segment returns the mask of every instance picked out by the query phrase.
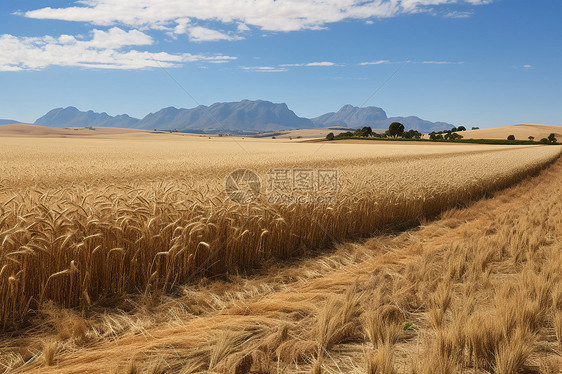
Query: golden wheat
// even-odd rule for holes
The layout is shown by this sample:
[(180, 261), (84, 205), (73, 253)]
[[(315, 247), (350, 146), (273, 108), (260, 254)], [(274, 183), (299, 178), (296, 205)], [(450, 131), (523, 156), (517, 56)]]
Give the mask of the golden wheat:
[[(1, 153), (4, 166), (0, 193), (0, 329), (11, 329), (25, 324), (30, 314), (42, 309), (50, 300), (62, 306), (87, 308), (99, 300), (110, 300), (128, 293), (149, 293), (156, 290), (168, 291), (197, 277), (241, 271), (260, 266), (266, 259), (291, 257), (307, 249), (316, 249), (344, 239), (371, 235), (378, 230), (409, 226), (422, 218), (508, 185), (545, 166), (560, 154), (558, 147), (436, 147), (326, 146), (316, 153), (316, 145), (283, 144), (280, 149), (271, 150), (268, 143), (249, 142), (245, 145), (251, 154), (245, 155), (231, 143), (203, 144), (201, 140), (175, 143), (117, 142), (108, 144), (101, 140), (84, 140), (80, 146), (59, 138), (55, 153), (52, 149), (54, 140), (41, 139), (31, 146), (12, 140)], [(247, 206), (240, 206), (225, 197), (223, 183), (227, 174), (242, 164), (264, 175), (270, 168), (283, 167), (337, 168), (340, 173), (336, 204), (269, 204), (264, 196)], [(440, 299), (438, 309), (442, 315), (447, 309)], [(352, 156), (346, 153), (356, 148)]]
[[(362, 243), (337, 245), (338, 250), (314, 256), (250, 277), (237, 276), (183, 286), (175, 295), (156, 298), (157, 292), (131, 298), (139, 307), (128, 312), (105, 308), (103, 315), (70, 310), (51, 305), (43, 309), (53, 315), (42, 319), (42, 328), (30, 331), (28, 336), (12, 337), (0, 342), (0, 363), (9, 370), (21, 366), (20, 370), (45, 373), (118, 372), (158, 372), (165, 362), (167, 372), (178, 373), (216, 372), (221, 373), (283, 372), (290, 373), (331, 372), (362, 373), (366, 371), (391, 373), (522, 372), (559, 373), (561, 348), (556, 340), (557, 318), (561, 306), (562, 230), (561, 181), (562, 163), (560, 159), (555, 165), (515, 187), (496, 193), (493, 199), (484, 199), (465, 209), (451, 209), (440, 215), (439, 219), (398, 235), (381, 235)], [(57, 341), (53, 366), (47, 366), (41, 353), (45, 342)], [(439, 310), (440, 324), (433, 323), (433, 310)], [(31, 352), (18, 356), (22, 346)]]
[[(101, 169), (97, 176), (83, 175), (90, 173), (82, 159), (66, 160), (56, 167), (55, 176), (65, 174), (66, 178), (47, 187), (20, 188), (15, 177), (5, 182), (4, 195), (15, 194), (0, 205), (0, 322), (3, 329), (15, 327), (24, 322), (29, 312), (41, 309), (46, 301), (52, 300), (66, 307), (76, 306), (87, 307), (96, 300), (107, 299), (130, 292), (147, 292), (158, 289), (168, 290), (195, 277), (222, 273), (256, 267), (266, 259), (291, 257), (303, 248), (315, 249), (345, 238), (368, 235), (389, 225), (405, 224), (506, 185), (543, 166), (559, 154), (558, 148), (541, 147), (504, 150), (500, 152), (480, 149), (473, 154), (443, 158), (439, 152), (431, 158), (390, 160), (374, 165), (368, 162), (367, 149), (357, 153), (363, 156), (336, 161), (333, 155), (324, 155), (308, 165), (312, 167), (342, 166), (337, 205), (298, 204), (286, 205), (269, 205), (264, 197), (245, 207), (229, 201), (222, 190), (223, 179), (208, 175), (191, 183), (173, 166), (163, 177), (166, 182), (134, 180), (131, 164), (114, 162), (109, 169), (112, 177), (122, 165), (125, 169), (117, 178), (103, 177), (107, 170)], [(214, 149), (206, 154), (209, 174), (234, 169), (236, 164), (228, 162)], [(282, 164), (280, 157), (260, 151), (255, 153), (260, 160), (253, 165), (259, 172)], [(27, 164), (14, 162), (10, 167), (25, 179), (28, 175), (21, 167)], [(117, 180), (131, 175), (132, 183), (107, 184), (106, 180)], [(203, 160), (188, 165), (195, 172), (201, 169)], [(39, 168), (29, 180), (42, 177), (45, 173)], [(146, 155), (135, 160), (155, 165)], [(67, 186), (67, 178), (75, 178), (76, 186)], [(47, 151), (43, 148), (27, 158)], [(139, 148), (131, 153), (138, 158)]]

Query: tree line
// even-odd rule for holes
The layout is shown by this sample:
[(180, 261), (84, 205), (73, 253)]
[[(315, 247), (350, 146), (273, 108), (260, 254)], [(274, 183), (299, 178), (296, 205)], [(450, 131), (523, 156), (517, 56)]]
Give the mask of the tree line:
[[(557, 140), (556, 135), (555, 133), (551, 133), (548, 137), (540, 139), (538, 143), (545, 144), (557, 144)], [(515, 135), (509, 135), (506, 140), (515, 141), (516, 139)], [(529, 141), (533, 142), (535, 138), (534, 136), (529, 136), (528, 139)]]
[[(407, 131), (402, 123), (394, 121), (384, 133), (375, 133), (370, 126), (367, 126), (351, 131), (342, 132), (336, 135), (331, 132), (326, 136), (326, 140), (342, 139), (356, 137), (388, 138), (417, 139), (421, 139), (423, 134), (416, 130), (411, 129)], [(458, 133), (468, 130), (463, 126), (457, 126), (459, 127), (454, 127), (450, 130), (445, 130), (436, 132), (434, 131), (428, 134), (430, 140), (444, 140), (451, 141), (463, 139), (463, 136)], [(545, 144), (557, 144), (557, 140), (554, 133), (552, 133), (546, 138), (542, 138), (538, 143)], [(508, 141), (514, 141), (516, 140), (514, 135), (509, 135), (507, 138)], [(534, 136), (528, 136), (529, 142), (534, 142)], [(472, 130), (478, 130), (480, 127), (472, 127)]]
[(354, 137), (363, 137), (386, 138), (398, 138), (415, 139), (419, 139), (424, 135), (416, 130), (410, 129), (412, 130), (405, 131), (404, 125), (398, 122), (394, 122), (390, 124), (389, 129), (382, 133), (378, 133), (374, 132), (370, 126), (366, 126), (362, 128), (351, 131), (343, 132), (336, 135), (333, 133), (329, 133), (326, 137), (327, 140), (331, 140), (338, 139)]
[[(345, 138), (356, 137), (393, 138), (414, 139), (421, 139), (423, 135), (421, 132), (411, 129), (406, 132), (403, 124), (399, 122), (393, 122), (384, 133), (379, 133), (373, 132), (372, 128), (368, 126), (352, 131), (343, 132), (336, 135), (333, 133), (329, 133), (326, 137), (327, 140), (341, 139)], [(464, 131), (467, 129), (463, 126), (454, 127), (450, 130), (430, 133), (430, 139), (434, 140), (441, 139), (451, 140), (462, 139), (462, 136), (456, 133), (458, 131)]]

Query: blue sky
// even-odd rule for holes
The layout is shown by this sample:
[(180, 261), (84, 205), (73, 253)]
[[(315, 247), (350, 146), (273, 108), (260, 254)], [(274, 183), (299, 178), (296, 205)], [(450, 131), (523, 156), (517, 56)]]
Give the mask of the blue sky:
[[(43, 0), (1, 0), (0, 5), (0, 117), (31, 122), (54, 107), (75, 106), (82, 110), (104, 111), (112, 115), (126, 113), (138, 118), (167, 106), (190, 108), (200, 104), (247, 99), (260, 99), (286, 103), (298, 116), (312, 117), (337, 110), (345, 104), (383, 107), (389, 116), (415, 115), (433, 121), (445, 121), (458, 125), (486, 127), (522, 123), (562, 124), (562, 2), (558, 0), (155, 0)], [(197, 102), (184, 93), (166, 72), (184, 87)]]

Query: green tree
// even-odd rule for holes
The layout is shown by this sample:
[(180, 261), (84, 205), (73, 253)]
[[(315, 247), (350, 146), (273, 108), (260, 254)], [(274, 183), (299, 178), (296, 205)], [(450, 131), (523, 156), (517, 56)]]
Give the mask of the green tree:
[(533, 141), (535, 138), (534, 136), (530, 136), (528, 137), (529, 141)]
[(407, 132), (404, 132), (403, 137), (406, 138), (411, 138), (420, 139), (422, 135), (421, 133), (416, 130), (411, 129)]
[(330, 133), (326, 136), (327, 141), (328, 140), (329, 141), (333, 140), (335, 136), (334, 135), (332, 132)]
[(389, 129), (389, 134), (394, 137), (401, 136), (403, 135), (404, 131), (404, 125), (398, 122), (394, 122), (390, 124)]
[(514, 135), (509, 135), (507, 138), (507, 140), (514, 141), (516, 139)]
[(445, 139), (450, 140), (454, 140), (460, 139), (464, 138), (460, 135), (454, 132), (450, 132), (445, 135)]
[(472, 130), (477, 130), (481, 128), (478, 127), (472, 127)]
[(454, 132), (458, 131), (459, 130), (455, 127), (454, 127), (449, 131)]
[(457, 131), (466, 131), (466, 128), (463, 126), (459, 126), (457, 129)]
[(349, 132), (343, 132), (339, 134), (336, 136), (334, 137), (337, 138), (341, 138), (352, 137), (353, 135), (353, 133), (348, 131)]
[(551, 133), (548, 137), (548, 139), (549, 143), (554, 144), (558, 143), (557, 142), (557, 138), (555, 137), (555, 133)]
[(373, 133), (372, 128), (370, 126), (366, 126), (362, 128), (362, 130), (363, 136), (368, 137), (372, 135)]
[(371, 136), (373, 132), (371, 127), (366, 126), (361, 129), (356, 129), (354, 132), (354, 136), (363, 137), (367, 137)]
[(542, 138), (540, 141), (540, 143), (545, 144), (549, 144), (549, 140), (546, 138)]

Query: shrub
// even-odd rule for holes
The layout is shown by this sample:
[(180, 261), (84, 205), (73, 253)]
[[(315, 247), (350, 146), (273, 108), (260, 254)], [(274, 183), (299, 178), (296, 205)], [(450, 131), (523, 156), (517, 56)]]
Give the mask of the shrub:
[(339, 138), (352, 137), (354, 134), (352, 132), (348, 131), (349, 132), (343, 132), (335, 136), (335, 138)]
[(334, 135), (332, 132), (330, 133), (326, 136), (327, 141), (328, 140), (329, 141), (333, 140), (335, 136)]
[(404, 132), (403, 137), (406, 138), (411, 138), (420, 139), (422, 135), (421, 133), (416, 130), (415, 130), (412, 129), (407, 132)]
[(513, 135), (509, 135), (507, 138), (507, 140), (514, 141), (515, 140), (515, 136)]
[(373, 132), (371, 127), (367, 126), (364, 127), (360, 129), (356, 129), (354, 132), (354, 136), (363, 137), (368, 137), (372, 136)]

